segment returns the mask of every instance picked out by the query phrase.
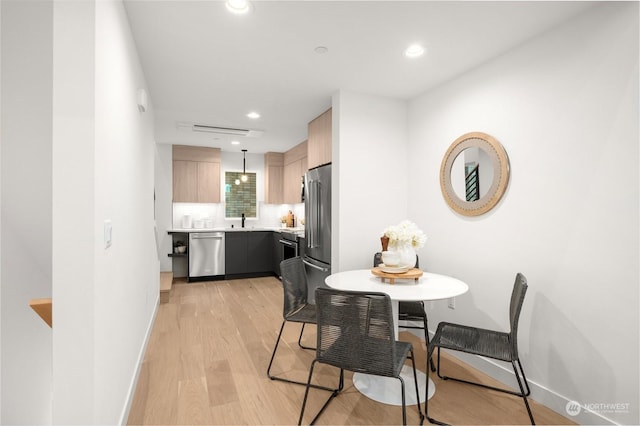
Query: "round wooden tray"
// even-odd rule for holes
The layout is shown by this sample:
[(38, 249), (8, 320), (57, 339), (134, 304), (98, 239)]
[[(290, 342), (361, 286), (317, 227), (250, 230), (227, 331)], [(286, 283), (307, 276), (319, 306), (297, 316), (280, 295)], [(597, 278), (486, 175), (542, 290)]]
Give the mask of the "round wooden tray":
[(396, 279), (414, 279), (416, 282), (423, 275), (423, 271), (418, 268), (414, 268), (410, 269), (406, 272), (402, 273), (388, 273), (383, 271), (379, 267), (375, 267), (370, 270), (374, 275), (381, 278), (382, 282), (385, 282), (385, 279), (388, 279), (390, 284), (394, 284)]

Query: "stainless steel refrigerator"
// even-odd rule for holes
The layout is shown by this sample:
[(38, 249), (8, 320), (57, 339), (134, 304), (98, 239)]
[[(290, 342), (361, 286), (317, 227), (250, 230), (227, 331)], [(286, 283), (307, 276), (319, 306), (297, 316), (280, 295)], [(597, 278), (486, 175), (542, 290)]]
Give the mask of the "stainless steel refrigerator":
[(309, 291), (308, 298), (310, 302), (315, 302), (315, 288), (325, 285), (324, 280), (331, 272), (331, 163), (309, 170), (305, 175), (305, 195), (304, 199), (305, 207), (305, 243), (303, 260), (307, 274)]

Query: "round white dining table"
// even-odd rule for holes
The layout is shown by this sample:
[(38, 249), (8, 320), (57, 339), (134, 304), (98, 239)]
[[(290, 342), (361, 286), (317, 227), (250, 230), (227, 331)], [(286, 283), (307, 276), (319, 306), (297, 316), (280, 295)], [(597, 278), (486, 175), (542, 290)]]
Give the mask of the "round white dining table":
[[(464, 294), (468, 291), (468, 285), (460, 280), (449, 276), (425, 272), (418, 280), (395, 278), (394, 284), (383, 282), (381, 278), (373, 275), (370, 269), (361, 269), (340, 272), (329, 275), (325, 280), (326, 285), (331, 288), (348, 291), (379, 292), (388, 294), (392, 302), (395, 335), (398, 339), (398, 309), (399, 301), (428, 301), (446, 299)], [(353, 378), (354, 385), (362, 394), (376, 401), (393, 405), (402, 405), (400, 386), (398, 379), (359, 373), (354, 373)], [(417, 404), (412, 369), (406, 365), (403, 369), (401, 375), (404, 380), (406, 388), (406, 405), (413, 405)], [(424, 403), (427, 375), (421, 371), (417, 371), (420, 401)], [(429, 386), (429, 399), (433, 396), (436, 387), (431, 380)]]

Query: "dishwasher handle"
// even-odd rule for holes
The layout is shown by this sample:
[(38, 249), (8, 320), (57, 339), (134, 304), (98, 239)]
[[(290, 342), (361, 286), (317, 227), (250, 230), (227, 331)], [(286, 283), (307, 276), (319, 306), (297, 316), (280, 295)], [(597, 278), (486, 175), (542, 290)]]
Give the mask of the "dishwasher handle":
[(224, 234), (210, 233), (200, 233), (196, 234), (192, 234), (191, 237), (193, 239), (222, 239), (224, 238)]

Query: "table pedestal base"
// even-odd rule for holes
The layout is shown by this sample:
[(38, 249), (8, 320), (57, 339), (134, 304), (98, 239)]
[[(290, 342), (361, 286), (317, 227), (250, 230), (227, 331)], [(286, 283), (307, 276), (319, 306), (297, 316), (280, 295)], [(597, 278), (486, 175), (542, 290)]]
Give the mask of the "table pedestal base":
[[(401, 388), (401, 384), (399, 380), (395, 378), (371, 375), (360, 373), (354, 373), (353, 378), (353, 382), (358, 391), (373, 400), (387, 404), (400, 406), (402, 405)], [(416, 395), (412, 368), (406, 364), (402, 370), (401, 375), (405, 383), (405, 397), (407, 406), (416, 405)], [(421, 404), (425, 401), (426, 374), (417, 369), (417, 377)], [(429, 378), (429, 398), (431, 398), (435, 392), (435, 385)]]

